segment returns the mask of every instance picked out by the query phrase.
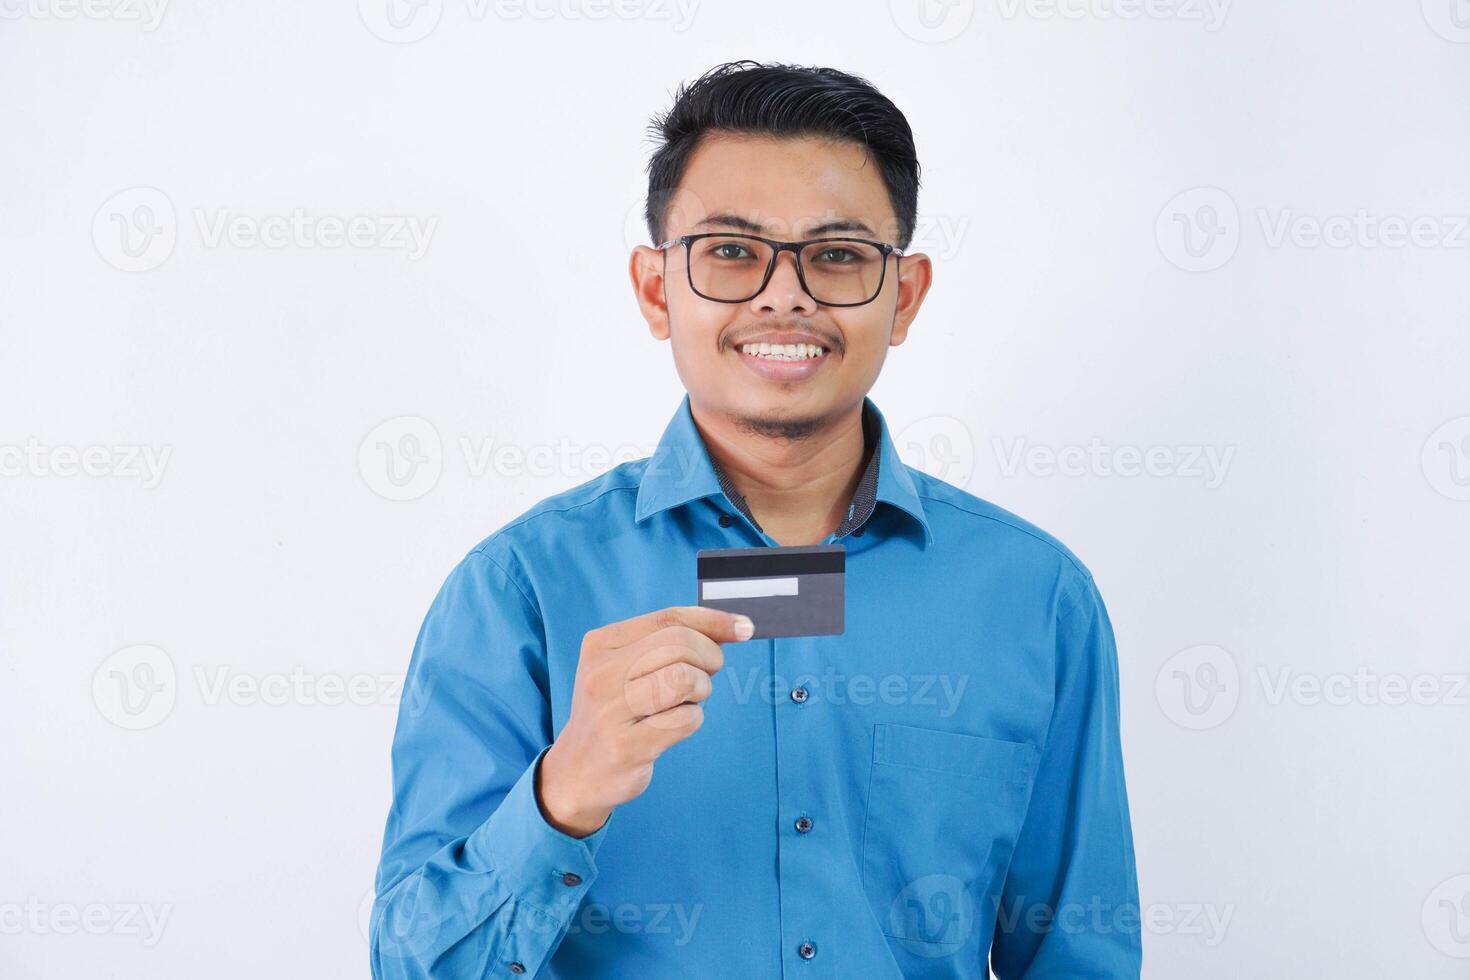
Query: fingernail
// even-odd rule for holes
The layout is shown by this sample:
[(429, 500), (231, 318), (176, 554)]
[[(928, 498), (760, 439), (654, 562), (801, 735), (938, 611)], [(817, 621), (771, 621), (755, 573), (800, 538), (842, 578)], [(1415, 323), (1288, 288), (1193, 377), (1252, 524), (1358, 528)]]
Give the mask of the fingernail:
[(735, 616), (734, 631), (739, 640), (746, 640), (750, 639), (754, 631), (754, 625), (752, 620), (748, 617), (741, 615)]

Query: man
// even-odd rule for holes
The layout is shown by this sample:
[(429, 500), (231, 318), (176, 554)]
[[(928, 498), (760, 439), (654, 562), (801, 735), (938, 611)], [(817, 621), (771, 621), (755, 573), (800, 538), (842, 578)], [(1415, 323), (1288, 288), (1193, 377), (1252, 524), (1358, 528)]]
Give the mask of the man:
[[(1017, 517), (901, 462), (870, 391), (889, 348), (903, 342), (932, 280), (929, 258), (904, 252), (913, 232), (920, 172), (905, 117), (866, 81), (835, 70), (739, 62), (718, 67), (678, 92), (650, 167), (648, 222), (656, 247), (635, 248), (629, 271), (653, 337), (668, 341), (687, 393), (653, 454), (543, 501), (477, 545), (452, 572), (428, 612), (414, 650), (407, 683), (428, 698), (404, 699), (393, 748), (394, 787), (371, 921), (372, 972), (378, 979), (527, 976), (563, 978), (985, 978), (1136, 978), (1141, 968), (1135, 866), (1120, 744), (1117, 666), (1111, 624), (1089, 571), (1058, 541)], [(843, 544), (846, 618), (841, 634), (751, 639), (750, 621), (693, 603), (699, 549)]]

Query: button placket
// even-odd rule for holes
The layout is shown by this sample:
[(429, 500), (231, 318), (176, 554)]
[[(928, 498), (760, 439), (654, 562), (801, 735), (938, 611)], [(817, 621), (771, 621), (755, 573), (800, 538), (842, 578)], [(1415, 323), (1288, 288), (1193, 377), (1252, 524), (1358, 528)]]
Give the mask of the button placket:
[[(835, 709), (821, 697), (820, 663), (830, 658), (822, 652), (830, 637), (790, 637), (773, 641), (772, 672), (785, 681), (787, 695), (775, 704), (778, 761), (777, 808), (785, 817), (777, 841), (781, 888), (796, 894), (824, 895), (832, 886), (832, 834), (811, 834), (830, 802), (831, 788), (827, 772), (810, 764), (811, 756), (831, 733), (828, 712)], [(816, 956), (828, 920), (821, 914), (821, 900), (814, 905), (794, 905), (783, 908), (781, 933), (792, 969)]]

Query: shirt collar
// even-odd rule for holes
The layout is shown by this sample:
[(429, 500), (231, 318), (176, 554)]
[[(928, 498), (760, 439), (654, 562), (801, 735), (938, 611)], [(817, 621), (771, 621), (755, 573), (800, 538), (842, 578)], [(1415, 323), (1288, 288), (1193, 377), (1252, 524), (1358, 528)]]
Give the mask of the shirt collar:
[[(640, 482), (634, 520), (640, 523), (655, 513), (710, 496), (724, 495), (731, 505), (751, 516), (738, 494), (713, 461), (693, 420), (689, 397), (686, 393), (646, 466)], [(863, 421), (866, 440), (877, 436), (877, 449), (871, 455), (841, 532), (865, 522), (878, 501), (886, 502), (912, 517), (924, 531), (926, 545), (933, 542), (933, 533), (910, 472), (898, 456), (884, 417), (870, 397), (863, 397)]]

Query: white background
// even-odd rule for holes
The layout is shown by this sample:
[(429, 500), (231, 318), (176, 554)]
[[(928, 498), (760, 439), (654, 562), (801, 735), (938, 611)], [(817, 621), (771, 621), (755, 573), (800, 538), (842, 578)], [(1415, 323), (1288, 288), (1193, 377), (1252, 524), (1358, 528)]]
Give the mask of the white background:
[[(910, 118), (924, 170), (917, 245), (936, 259), (936, 282), (920, 318), (872, 391), (908, 459), (1051, 530), (1091, 567), (1109, 604), (1121, 657), (1124, 738), (1151, 978), (1463, 977), (1470, 968), (1470, 693), (1464, 685), (1470, 624), (1470, 230), (1470, 8), (1461, 0), (1358, 4), (994, 0), (911, 3), (570, 4), (428, 0), (391, 23), (386, 2), (80, 5), (4, 0), (0, 31), (0, 495), (0, 977), (365, 977), (365, 916), (387, 808), (396, 690), (429, 599), (467, 548), (538, 500), (652, 448), (683, 393), (667, 348), (648, 337), (625, 273), (641, 229), (647, 123), (680, 82), (734, 57), (834, 65), (872, 79)], [(296, 211), (307, 231), (276, 247), (243, 236)], [(333, 247), (331, 224), (361, 217), (363, 240)], [(428, 247), (406, 248), (394, 225), (418, 223)], [(499, 448), (546, 455), (535, 472)]]

